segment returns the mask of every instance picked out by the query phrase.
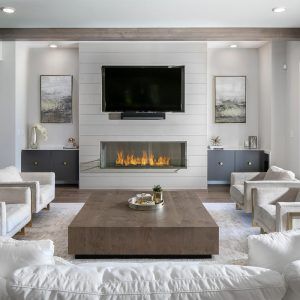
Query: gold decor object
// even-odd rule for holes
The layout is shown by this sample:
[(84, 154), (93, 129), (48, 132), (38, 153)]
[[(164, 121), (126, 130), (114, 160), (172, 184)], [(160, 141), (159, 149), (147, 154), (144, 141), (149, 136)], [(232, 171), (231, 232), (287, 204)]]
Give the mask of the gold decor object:
[(153, 199), (155, 203), (156, 204), (161, 203), (163, 200), (163, 191), (161, 186), (159, 185), (155, 185), (153, 188)]

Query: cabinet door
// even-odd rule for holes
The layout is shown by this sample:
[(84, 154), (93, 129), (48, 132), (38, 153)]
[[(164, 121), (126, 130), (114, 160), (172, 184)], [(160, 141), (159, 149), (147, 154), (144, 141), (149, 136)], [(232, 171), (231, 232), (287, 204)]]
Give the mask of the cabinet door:
[(46, 172), (53, 171), (52, 165), (51, 162), (51, 152), (46, 150), (22, 150), (21, 157), (21, 168), (22, 172)]
[(54, 149), (52, 159), (53, 157), (54, 170), (56, 177), (56, 182), (59, 183), (66, 183), (73, 184), (78, 183), (79, 173), (79, 152), (76, 150), (55, 150)]
[(257, 150), (239, 150), (241, 151), (236, 151), (235, 156), (235, 168), (236, 172), (256, 172), (261, 171), (261, 163), (260, 165), (262, 151)]
[(228, 150), (209, 150), (208, 153), (208, 181), (222, 181), (222, 183), (230, 183), (230, 181), (231, 173), (234, 172), (234, 151)]

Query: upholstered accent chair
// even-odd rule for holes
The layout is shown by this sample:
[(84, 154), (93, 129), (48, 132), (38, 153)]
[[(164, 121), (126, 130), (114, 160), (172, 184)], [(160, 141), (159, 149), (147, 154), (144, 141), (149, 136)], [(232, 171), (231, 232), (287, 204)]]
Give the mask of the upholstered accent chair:
[(268, 233), (278, 231), (276, 232), (286, 231), (292, 229), (292, 220), (293, 216), (300, 217), (300, 188), (258, 188), (253, 190), (253, 223), (260, 227), (262, 231)]
[(232, 199), (236, 204), (237, 209), (244, 209), (246, 213), (251, 213), (253, 209), (252, 194), (253, 189), (258, 188), (268, 189), (277, 188), (300, 188), (300, 181), (295, 178), (295, 174), (293, 172), (282, 169), (275, 166), (273, 166), (266, 172), (249, 172), (241, 173), (235, 172), (231, 174), (231, 181), (230, 194)]
[(11, 166), (0, 170), (0, 187), (10, 187), (13, 191), (13, 188), (18, 187), (29, 187), (31, 192), (32, 206), (32, 212), (37, 213), (45, 208), (49, 208), (50, 203), (55, 199), (55, 174), (52, 172), (20, 172), (13, 166)]
[(11, 237), (20, 231), (23, 231), (25, 227), (31, 220), (32, 213), (31, 212), (31, 192), (29, 187), (16, 187), (12, 188), (8, 187), (0, 187), (0, 236), (6, 236)]

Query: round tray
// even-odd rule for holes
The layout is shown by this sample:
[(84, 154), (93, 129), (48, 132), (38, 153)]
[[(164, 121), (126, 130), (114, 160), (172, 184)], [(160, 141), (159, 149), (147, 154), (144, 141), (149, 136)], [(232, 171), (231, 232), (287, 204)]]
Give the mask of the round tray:
[(128, 203), (130, 208), (137, 210), (148, 211), (157, 210), (163, 208), (164, 204), (164, 203), (163, 199), (160, 203), (156, 204), (140, 204), (136, 203), (137, 199), (137, 197), (133, 197), (129, 199), (128, 198)]

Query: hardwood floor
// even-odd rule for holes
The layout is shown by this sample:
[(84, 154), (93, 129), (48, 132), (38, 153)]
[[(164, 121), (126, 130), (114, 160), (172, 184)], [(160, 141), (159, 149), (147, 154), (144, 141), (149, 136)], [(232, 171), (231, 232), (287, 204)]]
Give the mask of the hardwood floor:
[[(53, 202), (60, 203), (85, 203), (90, 196), (95, 193), (99, 194), (99, 193), (104, 195), (111, 194), (118, 194), (122, 193), (122, 190), (86, 190), (82, 189), (82, 190), (75, 186), (56, 186), (56, 198)], [(213, 185), (209, 186), (207, 190), (186, 190), (190, 197), (194, 197), (199, 199), (205, 203), (227, 203), (232, 202), (230, 198), (229, 191), (229, 186), (219, 185)], [(137, 191), (130, 191), (126, 190), (126, 192), (123, 191), (125, 195), (132, 193), (133, 195), (137, 193)]]

